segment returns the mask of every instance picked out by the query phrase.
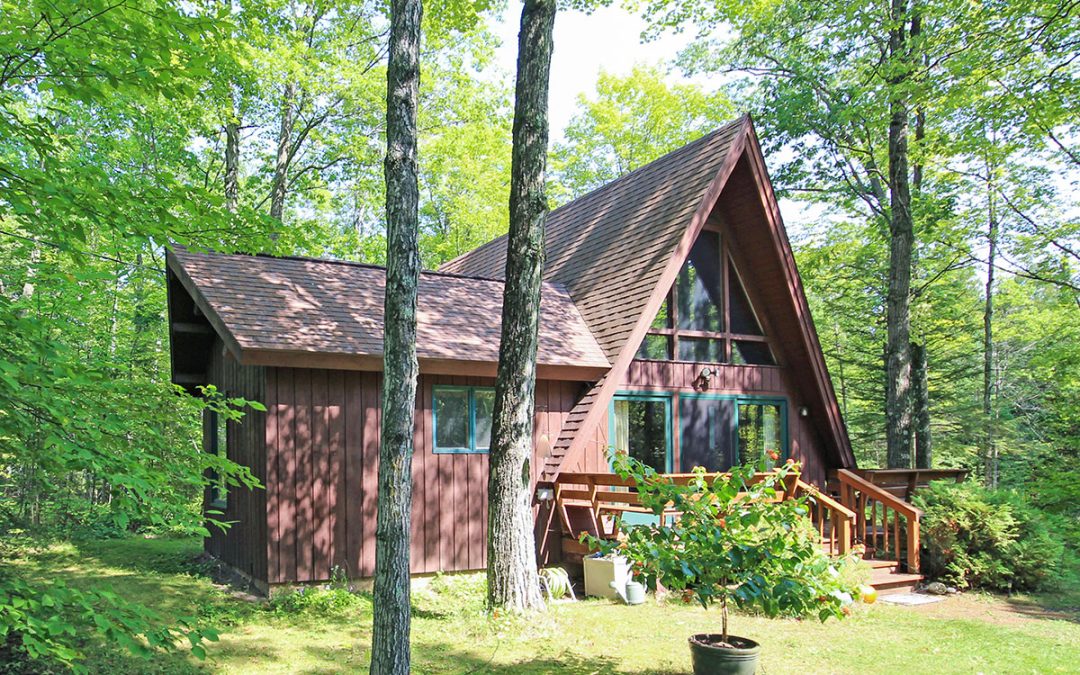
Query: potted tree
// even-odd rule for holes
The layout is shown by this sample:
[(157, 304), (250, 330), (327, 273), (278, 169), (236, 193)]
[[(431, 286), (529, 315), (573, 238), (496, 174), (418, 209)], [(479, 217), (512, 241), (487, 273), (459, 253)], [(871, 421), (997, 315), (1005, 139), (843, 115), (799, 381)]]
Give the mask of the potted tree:
[(734, 468), (729, 474), (710, 475), (699, 467), (689, 482), (677, 483), (633, 459), (622, 455), (615, 460), (616, 473), (635, 482), (641, 503), (657, 516), (657, 523), (623, 528), (625, 534), (619, 541), (590, 540), (605, 553), (617, 553), (630, 560), (634, 573), (654, 589), (659, 585), (681, 595), (684, 602), (697, 602), (706, 609), (718, 603), (721, 611), (721, 633), (692, 635), (689, 639), (695, 675), (755, 673), (760, 647), (755, 641), (729, 633), (729, 607), (756, 608), (768, 616), (817, 616), (821, 621), (848, 613), (854, 587), (849, 589), (835, 562), (821, 550), (809, 522), (806, 498), (777, 499), (786, 479), (796, 477), (799, 467), (790, 461), (771, 472), (760, 474), (753, 465)]

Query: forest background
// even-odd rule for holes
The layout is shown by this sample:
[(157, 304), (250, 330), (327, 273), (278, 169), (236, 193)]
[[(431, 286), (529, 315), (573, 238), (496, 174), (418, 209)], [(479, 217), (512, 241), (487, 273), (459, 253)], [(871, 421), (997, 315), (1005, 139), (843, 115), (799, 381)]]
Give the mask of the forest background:
[[(26, 544), (88, 532), (201, 531), (199, 500), (208, 468), (240, 484), (251, 475), (199, 449), (199, 408), (207, 404), (240, 412), (253, 402), (187, 398), (170, 385), (163, 250), (171, 243), (215, 250), (344, 258), (378, 264), (385, 258), (383, 171), (387, 20), (383, 3), (336, 0), (185, 1), (91, 0), (75, 3), (0, 0), (0, 392), (0, 543), (6, 556)], [(1075, 193), (1080, 174), (1080, 11), (1060, 0), (971, 3), (925, 0), (916, 5), (920, 31), (910, 37), (913, 72), (902, 78), (882, 67), (889, 2), (782, 3), (764, 0), (643, 1), (589, 15), (569, 12), (556, 29), (553, 92), (560, 97), (559, 49), (580, 50), (585, 29), (642, 29), (643, 54), (671, 56), (605, 72), (571, 104), (555, 97), (549, 184), (554, 208), (642, 165), (747, 111), (752, 114), (785, 212), (818, 331), (859, 464), (885, 465), (885, 307), (890, 270), (886, 191), (888, 102), (900, 86), (911, 103), (913, 186), (912, 342), (925, 352), (933, 466), (967, 468), (990, 486), (1018, 489), (1040, 508), (1063, 517), (1076, 537), (1080, 498), (1080, 210)], [(513, 72), (504, 55), (516, 13), (488, 0), (459, 0), (426, 7), (420, 119), (421, 253), (428, 269), (506, 232)]]

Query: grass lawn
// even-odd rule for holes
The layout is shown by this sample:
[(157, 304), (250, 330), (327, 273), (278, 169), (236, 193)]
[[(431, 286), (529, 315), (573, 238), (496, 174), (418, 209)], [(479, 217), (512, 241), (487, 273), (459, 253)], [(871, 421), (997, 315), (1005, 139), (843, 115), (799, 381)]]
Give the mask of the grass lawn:
[[(201, 548), (195, 540), (125, 539), (55, 547), (23, 563), (46, 575), (61, 575), (79, 584), (92, 582), (112, 585), (117, 592), (175, 615), (199, 616), (222, 631), (221, 642), (209, 644), (207, 660), (200, 662), (186, 653), (162, 654), (147, 661), (97, 643), (85, 646), (91, 673), (328, 673), (366, 671), (371, 617), (370, 598), (321, 593), (303, 602), (297, 597), (269, 606), (240, 599), (199, 573), (194, 560)], [(843, 622), (772, 620), (742, 615), (733, 617), (734, 632), (762, 642), (765, 673), (1075, 673), (1080, 666), (1080, 611), (1071, 592), (1064, 598), (1011, 598), (968, 594), (923, 607), (863, 606)], [(627, 607), (597, 600), (555, 604), (547, 613), (526, 619), (507, 617), (489, 619), (482, 610), (482, 579), (478, 576), (439, 577), (414, 595), (414, 671), (424, 673), (652, 673), (689, 672), (688, 634), (718, 630), (719, 613), (676, 603)]]

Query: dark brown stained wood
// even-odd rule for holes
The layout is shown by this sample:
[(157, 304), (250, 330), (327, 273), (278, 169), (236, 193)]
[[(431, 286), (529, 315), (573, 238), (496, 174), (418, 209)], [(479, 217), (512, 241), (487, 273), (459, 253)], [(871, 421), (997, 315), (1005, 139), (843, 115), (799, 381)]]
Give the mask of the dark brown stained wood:
[[(425, 456), (424, 491), (427, 507), (425, 513), (424, 572), (433, 572), (440, 570), (440, 552), (439, 548), (441, 521), (441, 491), (439, 457), (433, 454)], [(424, 380), (418, 388), (418, 398), (420, 398), (427, 434), (433, 433), (432, 418), (432, 392), (430, 384)], [(426, 441), (422, 438), (417, 448), (422, 449), (426, 448)]]
[(279, 554), (281, 558), (282, 574), (285, 579), (297, 579), (296, 540), (297, 521), (296, 504), (297, 485), (296, 480), (296, 444), (295, 425), (296, 411), (294, 382), (296, 372), (292, 369), (282, 369), (279, 375), (278, 390), (279, 400), (284, 399), (290, 402), (279, 418), (279, 455), (278, 459), (281, 490), (279, 497), (280, 512), (279, 521)]
[(311, 371), (312, 403), (312, 511), (314, 520), (313, 563), (312, 575), (316, 578), (325, 578), (329, 576), (332, 556), (331, 545), (332, 526), (330, 517), (331, 501), (329, 486), (332, 481), (330, 466), (329, 420), (327, 403), (328, 395), (328, 371)]
[(296, 370), (294, 377), (296, 402), (294, 432), (295, 480), (296, 556), (297, 578), (310, 578), (313, 574), (313, 519), (312, 498), (313, 486), (312, 463), (312, 393), (311, 370)]
[(331, 525), (331, 572), (334, 568), (349, 569), (345, 543), (347, 515), (344, 510), (348, 502), (345, 468), (346, 459), (345, 378), (341, 371), (328, 371), (327, 380), (327, 406), (329, 421), (330, 480), (328, 484), (328, 506)]
[(267, 496), (267, 535), (266, 545), (268, 565), (268, 583), (278, 583), (282, 576), (280, 570), (280, 558), (277, 547), (279, 527), (280, 491), (281, 486), (277, 462), (277, 453), (280, 449), (278, 416), (282, 413), (277, 403), (277, 369), (269, 368), (266, 372), (266, 386), (267, 396), (266, 405), (268, 409), (266, 428), (266, 469), (267, 479), (265, 483)]
[[(232, 523), (230, 529), (224, 532), (214, 526), (210, 526), (210, 535), (204, 542), (205, 550), (245, 575), (262, 582), (267, 580), (269, 558), (266, 527), (267, 509), (266, 492), (261, 488), (252, 490), (235, 487), (230, 489), (224, 515), (217, 517)], [(262, 402), (266, 401), (265, 371), (261, 368), (239, 366), (219, 340), (209, 349), (210, 361), (207, 365), (207, 382), (215, 385), (224, 394)], [(228, 457), (238, 464), (249, 467), (253, 475), (265, 485), (267, 481), (266, 463), (265, 428), (269, 418), (268, 414), (248, 409), (242, 420), (228, 422), (226, 429)], [(205, 413), (203, 421), (203, 448), (210, 449), (215, 430), (210, 413)], [(209, 507), (210, 490), (206, 490), (204, 506)]]
[(360, 569), (360, 576), (372, 576), (375, 568), (375, 526), (377, 515), (377, 496), (379, 453), (379, 443), (381, 423), (381, 411), (382, 381), (380, 374), (364, 373), (361, 378), (364, 385), (362, 410), (358, 411), (357, 419), (363, 419), (363, 437), (362, 512), (363, 525), (362, 530), (362, 553)]
[(424, 466), (427, 453), (414, 451), (418, 448), (422, 448), (425, 430), (425, 421), (422, 407), (423, 403), (422, 388), (418, 385), (415, 399), (414, 410), (413, 444), (414, 450), (411, 466), (413, 489), (412, 495), (410, 557), (414, 569), (426, 571), (424, 554), (426, 517)]
[[(168, 252), (167, 263), (177, 279), (241, 363), (331, 368), (345, 366), (325, 361), (329, 356), (358, 369), (379, 369), (382, 355), (384, 268), (342, 261), (240, 255), (198, 254), (179, 248)], [(419, 282), (417, 345), (420, 362), (471, 362), (479, 366), (493, 366), (497, 361), (501, 323), (502, 281), (425, 271)], [(538, 362), (546, 367), (607, 368), (608, 361), (566, 290), (556, 283), (543, 284)], [(324, 362), (299, 363), (294, 360), (304, 356), (324, 358)]]
[[(344, 402), (345, 414), (345, 492), (339, 512), (345, 523), (346, 536), (345, 545), (345, 558), (350, 575), (362, 576), (364, 567), (362, 559), (363, 525), (366, 519), (367, 512), (356, 509), (357, 502), (368, 498), (367, 482), (369, 478), (364, 470), (365, 418), (367, 403), (364, 399), (364, 390), (362, 380), (365, 374), (349, 372), (344, 375), (345, 398)], [(354, 490), (357, 485), (363, 486), (358, 495)]]

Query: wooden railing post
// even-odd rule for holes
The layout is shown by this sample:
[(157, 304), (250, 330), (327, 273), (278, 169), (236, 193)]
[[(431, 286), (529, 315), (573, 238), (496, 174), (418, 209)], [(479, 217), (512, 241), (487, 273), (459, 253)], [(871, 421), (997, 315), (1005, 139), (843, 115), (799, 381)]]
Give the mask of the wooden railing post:
[(909, 519), (907, 525), (907, 561), (908, 573), (913, 574), (919, 573), (920, 565), (920, 519), (917, 515)]
[(851, 549), (852, 535), (852, 519), (841, 517), (837, 519), (837, 528), (836, 528), (839, 546), (839, 555), (845, 555), (849, 553)]

